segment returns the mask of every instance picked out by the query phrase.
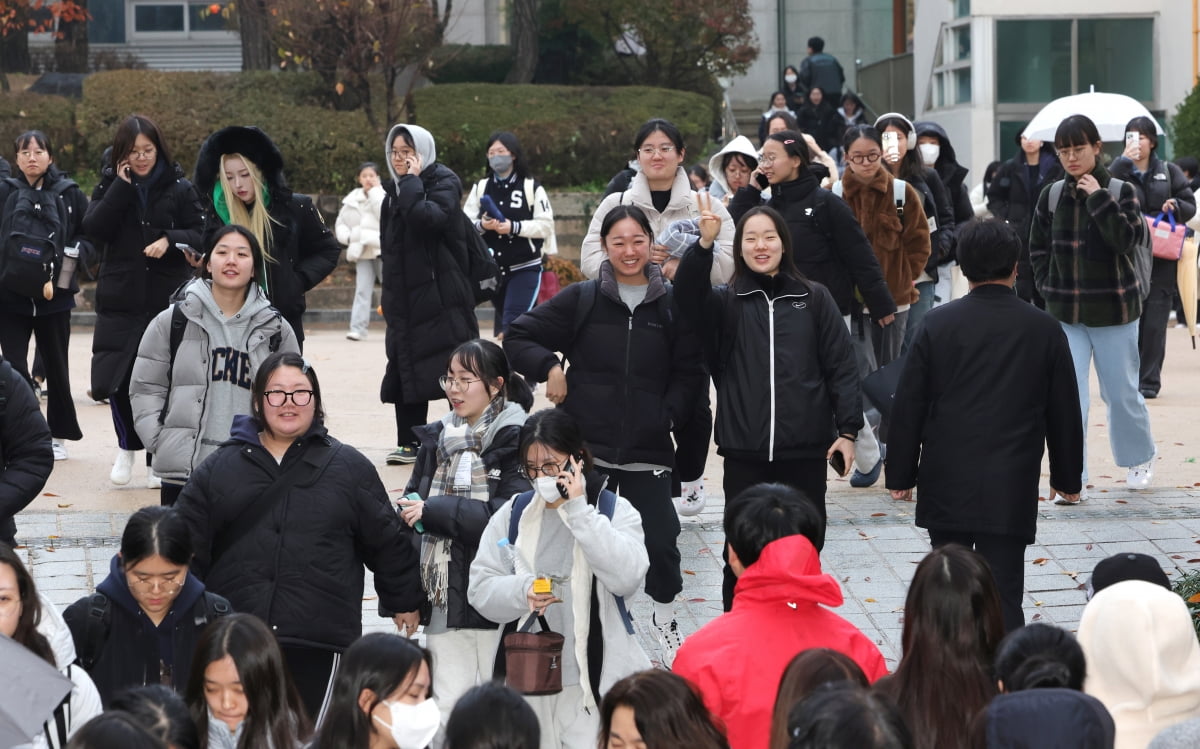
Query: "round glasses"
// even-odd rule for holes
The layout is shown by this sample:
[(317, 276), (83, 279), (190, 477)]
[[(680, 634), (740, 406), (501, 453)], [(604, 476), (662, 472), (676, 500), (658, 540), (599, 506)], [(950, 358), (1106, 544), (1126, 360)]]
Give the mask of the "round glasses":
[(528, 480), (533, 481), (538, 475), (550, 477), (556, 477), (565, 470), (570, 463), (569, 458), (567, 462), (561, 465), (553, 461), (547, 462), (539, 466), (521, 463), (518, 467), (518, 472), (520, 476)]
[(851, 163), (858, 164), (872, 164), (878, 161), (881, 157), (881, 153), (871, 153), (867, 154), (858, 154), (846, 156)]
[(282, 407), (290, 397), (294, 405), (300, 407), (306, 406), (311, 402), (314, 391), (303, 389), (299, 389), (294, 391), (287, 391), (279, 390), (265, 391), (264, 396), (267, 404), (273, 407)]
[(131, 588), (144, 592), (150, 592), (157, 589), (166, 594), (173, 594), (183, 587), (184, 582), (171, 577), (172, 578), (148, 577), (144, 578), (136, 575), (132, 575), (128, 579)]
[(465, 391), (473, 384), (480, 381), (477, 379), (456, 379), (445, 375), (438, 378), (438, 381), (443, 390), (448, 390), (455, 389), (461, 391)]
[(134, 150), (130, 151), (128, 156), (129, 160), (150, 160), (154, 158), (156, 153), (156, 149), (152, 147), (142, 151)]

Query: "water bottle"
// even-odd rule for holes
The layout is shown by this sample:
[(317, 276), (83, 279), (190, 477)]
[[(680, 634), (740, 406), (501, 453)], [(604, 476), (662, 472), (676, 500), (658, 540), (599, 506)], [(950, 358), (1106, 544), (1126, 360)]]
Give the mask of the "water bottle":
[(64, 248), (62, 267), (56, 285), (59, 289), (71, 289), (77, 268), (79, 251), (78, 246)]

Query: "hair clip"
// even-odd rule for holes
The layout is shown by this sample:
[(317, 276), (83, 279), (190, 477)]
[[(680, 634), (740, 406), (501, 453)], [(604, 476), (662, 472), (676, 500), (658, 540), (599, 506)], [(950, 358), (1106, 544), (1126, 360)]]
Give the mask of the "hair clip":
[(795, 139), (788, 139), (781, 142), (785, 145), (789, 145), (792, 144), (796, 142)]

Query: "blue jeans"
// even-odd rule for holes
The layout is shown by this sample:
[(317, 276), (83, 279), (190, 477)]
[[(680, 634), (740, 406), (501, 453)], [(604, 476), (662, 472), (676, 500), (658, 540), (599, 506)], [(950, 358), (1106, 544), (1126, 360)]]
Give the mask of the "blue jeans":
[(904, 353), (909, 349), (914, 336), (920, 325), (925, 314), (934, 307), (936, 282), (926, 281), (915, 285), (920, 294), (919, 300), (910, 305), (907, 324), (902, 349)]
[(536, 265), (528, 268), (509, 273), (504, 277), (493, 303), (495, 309), (494, 326), (494, 334), (498, 335), (507, 331), (508, 327), (516, 318), (532, 309), (536, 302), (540, 286), (542, 266)]
[(1089, 378), (1092, 360), (1094, 360), (1102, 398), (1107, 406), (1107, 421), (1113, 458), (1117, 465), (1127, 468), (1149, 462), (1155, 453), (1148, 410), (1139, 389), (1138, 320), (1120, 326), (1091, 327), (1079, 324), (1060, 323), (1067, 337), (1076, 373), (1085, 438), (1084, 468), (1083, 477), (1085, 484), (1088, 477), (1086, 440), (1089, 404)]
[(377, 257), (372, 259), (356, 261), (356, 284), (351, 313), (350, 330), (362, 336), (367, 336), (372, 310), (373, 294), (377, 279), (381, 279), (381, 258)]

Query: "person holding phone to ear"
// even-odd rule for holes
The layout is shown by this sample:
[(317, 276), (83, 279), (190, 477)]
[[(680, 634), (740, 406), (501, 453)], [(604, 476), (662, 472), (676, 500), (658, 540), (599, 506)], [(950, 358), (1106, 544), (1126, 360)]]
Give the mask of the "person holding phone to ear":
[(521, 623), (537, 611), (544, 615), (552, 631), (564, 635), (561, 693), (543, 696), (525, 696), (540, 720), (542, 749), (594, 747), (599, 725), (597, 707), (603, 694), (622, 678), (652, 666), (622, 612), (624, 599), (640, 590), (651, 562), (644, 541), (640, 514), (630, 502), (608, 490), (606, 476), (597, 470), (579, 423), (565, 408), (543, 410), (531, 415), (520, 430), (518, 452), (522, 472), (535, 486), (532, 496), (527, 495), (516, 520), (517, 536), (512, 538), (513, 512), (521, 497), (504, 504), (489, 520), (470, 568), (469, 601), (483, 616), (495, 621)]
[[(849, 334), (833, 297), (825, 287), (804, 277), (796, 268), (788, 224), (779, 212), (766, 206), (749, 209), (735, 228), (735, 276), (728, 286), (713, 287), (709, 280), (713, 248), (721, 219), (702, 202), (701, 237), (685, 254), (675, 281), (681, 314), (690, 324), (706, 332), (704, 348), (717, 390), (715, 439), (724, 462), (724, 490), (727, 506), (747, 487), (762, 482), (780, 482), (798, 489), (819, 511), (821, 523), (813, 544), (819, 552), (824, 543), (827, 460), (844, 471), (854, 461), (856, 435), (864, 424), (857, 366)], [(723, 589), (725, 611), (732, 606), (735, 575), (727, 564)]]

